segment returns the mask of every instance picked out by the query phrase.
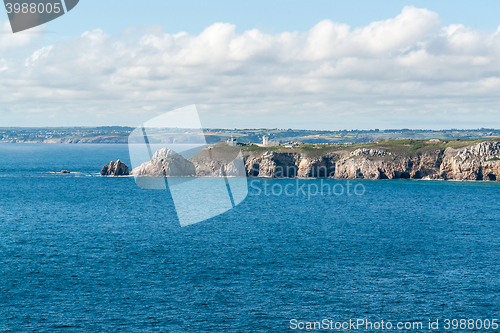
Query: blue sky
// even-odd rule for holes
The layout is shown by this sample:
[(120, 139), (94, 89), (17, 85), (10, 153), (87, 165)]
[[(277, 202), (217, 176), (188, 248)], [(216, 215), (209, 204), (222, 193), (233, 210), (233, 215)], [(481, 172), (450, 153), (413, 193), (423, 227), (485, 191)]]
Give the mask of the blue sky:
[(9, 35), (6, 12), (0, 11), (0, 109), (1, 126), (135, 125), (171, 109), (197, 103), (206, 127), (281, 127), (326, 129), (381, 128), (453, 128), (500, 127), (500, 35), (498, 31), (500, 3), (493, 1), (382, 1), (243, 1), (104, 1), (82, 0), (74, 10), (58, 19), (26, 33)]
[[(406, 4), (421, 8), (426, 8), (439, 14), (444, 26), (458, 23), (486, 31), (495, 30), (499, 24), (500, 2), (491, 0), (467, 1), (460, 0), (450, 1), (400, 1), (396, 0), (376, 1), (348, 1), (318, 0), (314, 1), (284, 0), (265, 1), (261, 0), (247, 1), (176, 1), (154, 0), (141, 1), (123, 0), (119, 1), (113, 0), (81, 0), (76, 11), (56, 21), (47, 24), (47, 30), (53, 31), (59, 36), (70, 36), (99, 28), (110, 34), (116, 34), (129, 25), (138, 26), (153, 24), (162, 25), (167, 33), (185, 31), (191, 34), (196, 34), (215, 22), (226, 22), (235, 24), (239, 33), (256, 27), (268, 31), (274, 32), (293, 31), (306, 31), (321, 20), (327, 19), (348, 24), (353, 27), (365, 26), (371, 22), (396, 16)], [(6, 20), (7, 14), (2, 10), (0, 18)]]

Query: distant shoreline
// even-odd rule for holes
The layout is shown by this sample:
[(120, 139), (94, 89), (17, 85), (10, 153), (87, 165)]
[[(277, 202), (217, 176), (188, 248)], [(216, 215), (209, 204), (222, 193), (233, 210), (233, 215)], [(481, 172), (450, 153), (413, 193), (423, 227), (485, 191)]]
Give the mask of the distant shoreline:
[[(268, 136), (270, 144), (275, 145), (293, 142), (330, 144), (335, 143), (371, 143), (383, 140), (399, 140), (403, 139), (422, 140), (438, 139), (443, 140), (472, 139), (489, 139), (500, 138), (500, 129), (471, 129), (461, 130), (457, 129), (439, 130), (399, 129), (343, 130), (329, 131), (323, 130), (273, 129), (212, 129), (203, 129), (204, 138), (208, 144), (212, 144), (227, 140), (232, 136), (239, 143), (261, 143), (264, 136)], [(0, 128), (0, 143), (55, 143), (78, 144), (127, 144), (129, 135), (134, 128), (113, 126), (111, 127), (71, 127), (49, 128), (36, 128), (6, 127)], [(162, 138), (170, 138), (171, 142), (164, 142), (169, 144), (176, 143), (198, 143), (201, 129), (160, 129)]]
[(5, 143), (13, 144), (17, 144), (21, 143), (28, 144), (128, 144), (128, 141), (122, 140), (112, 141), (114, 140), (106, 140), (100, 141), (98, 140), (94, 141), (89, 141), (79, 140), (75, 143), (74, 140), (61, 140), (53, 141), (55, 140), (39, 141), (28, 141), (16, 140), (4, 141), (0, 140), (0, 143), (7, 144)]

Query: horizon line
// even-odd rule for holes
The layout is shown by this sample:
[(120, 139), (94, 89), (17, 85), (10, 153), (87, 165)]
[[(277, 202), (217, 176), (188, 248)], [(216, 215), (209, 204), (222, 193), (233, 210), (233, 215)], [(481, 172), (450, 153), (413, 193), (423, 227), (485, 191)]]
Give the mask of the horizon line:
[[(391, 131), (426, 131), (430, 132), (451, 131), (500, 131), (500, 128), (450, 128), (436, 129), (414, 128), (390, 128), (380, 129), (376, 128), (372, 129), (340, 129), (336, 130), (330, 129), (318, 129), (296, 128), (268, 128), (264, 127), (246, 128), (227, 128), (207, 127), (200, 130), (220, 130), (228, 131), (251, 130), (283, 131), (301, 131), (324, 132), (341, 132), (345, 131), (349, 132), (380, 131), (378, 132)], [(12, 126), (0, 127), (0, 130), (4, 129), (71, 129), (80, 128), (84, 129), (109, 128), (113, 128), (134, 129), (138, 126), (133, 127), (131, 126), (109, 125), (105, 125), (101, 126), (28, 126)], [(199, 130), (201, 128), (167, 127), (160, 127), (167, 129), (174, 129)], [(147, 127), (150, 128), (159, 128), (157, 127)]]

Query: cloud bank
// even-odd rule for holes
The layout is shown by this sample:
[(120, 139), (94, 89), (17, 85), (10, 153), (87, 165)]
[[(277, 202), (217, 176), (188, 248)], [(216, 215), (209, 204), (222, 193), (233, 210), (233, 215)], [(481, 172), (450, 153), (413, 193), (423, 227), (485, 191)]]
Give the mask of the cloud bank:
[[(238, 34), (231, 23), (214, 23), (198, 35), (164, 33), (161, 27), (126, 28), (120, 35), (111, 36), (100, 30), (90, 31), (72, 39), (33, 49), (33, 35), (0, 35), (0, 115), (7, 125), (85, 125), (136, 124), (174, 108), (196, 103), (204, 114), (206, 126), (217, 127), (373, 128), (408, 127), (491, 127), (500, 125), (500, 28), (491, 34), (458, 24), (442, 27), (438, 14), (425, 9), (406, 7), (396, 17), (357, 28), (328, 20), (321, 21), (306, 32), (287, 32), (271, 34), (255, 29)], [(18, 56), (23, 49), (25, 56)]]

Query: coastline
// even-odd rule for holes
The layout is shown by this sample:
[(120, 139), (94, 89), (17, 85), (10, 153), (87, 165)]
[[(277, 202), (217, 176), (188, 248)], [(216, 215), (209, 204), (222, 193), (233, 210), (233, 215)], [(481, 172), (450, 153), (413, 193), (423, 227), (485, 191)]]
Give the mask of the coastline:
[(432, 140), (426, 141), (400, 140), (398, 141), (384, 141), (370, 144), (336, 145), (304, 145), (294, 148), (250, 146), (244, 147), (232, 147), (222, 143), (204, 149), (196, 155), (187, 159), (168, 149), (156, 152), (152, 159), (133, 169), (130, 173), (139, 176), (167, 177), (179, 175), (205, 177), (216, 177), (234, 175), (261, 178), (295, 178), (374, 179), (471, 180), (500, 181), (500, 141), (494, 140), (446, 141)]

